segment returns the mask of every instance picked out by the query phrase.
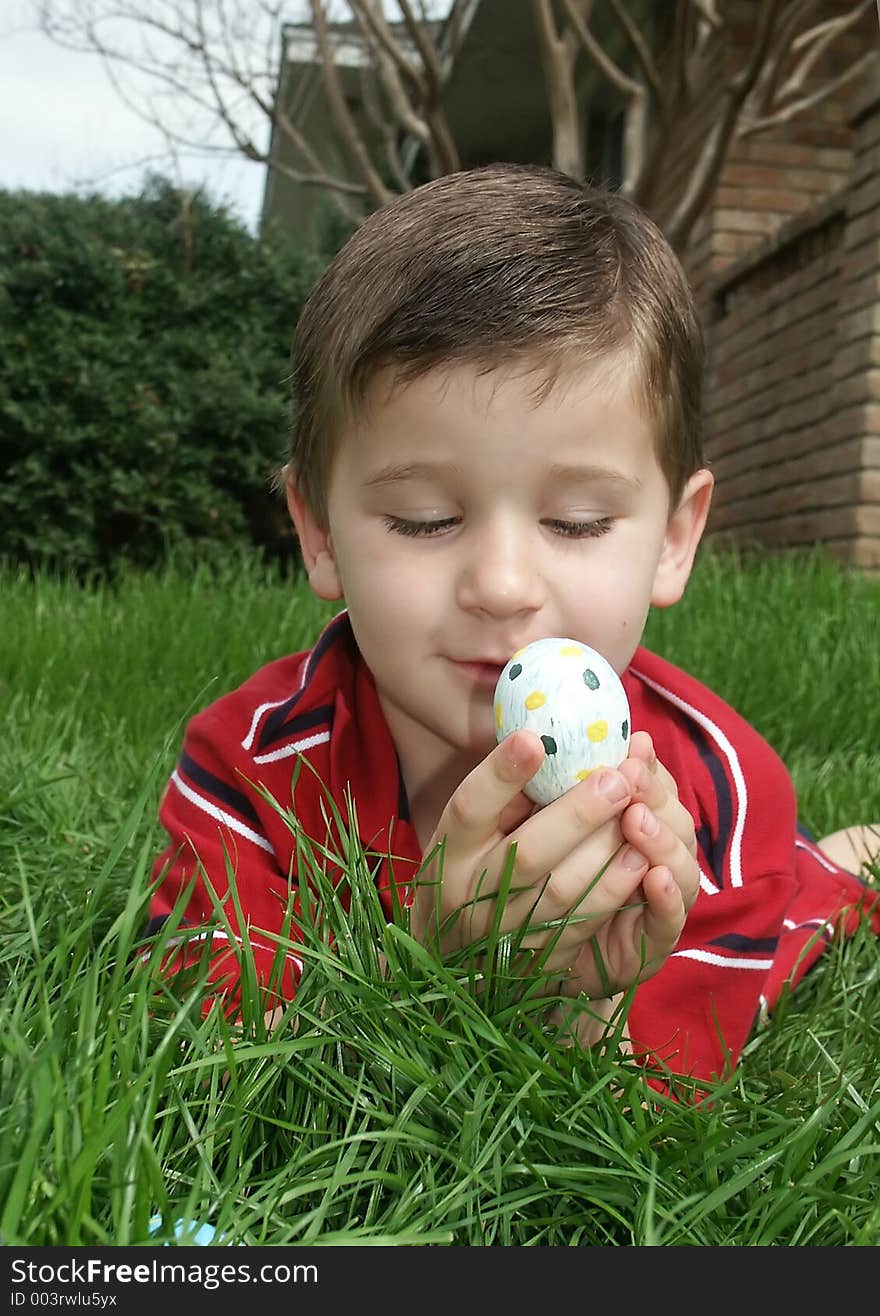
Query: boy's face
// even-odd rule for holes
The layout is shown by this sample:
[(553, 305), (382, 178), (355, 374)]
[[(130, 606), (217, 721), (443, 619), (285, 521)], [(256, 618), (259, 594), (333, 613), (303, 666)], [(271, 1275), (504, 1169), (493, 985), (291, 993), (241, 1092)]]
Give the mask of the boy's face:
[(391, 391), (387, 375), (374, 380), (366, 415), (343, 437), (332, 467), (328, 496), (328, 529), (320, 528), (292, 487), (288, 496), (312, 587), (322, 598), (345, 598), (354, 631), (403, 762), (456, 761), (465, 770), (494, 748), (493, 691), (500, 670), (513, 652), (539, 637), (560, 636), (588, 643), (622, 674), (640, 641), (649, 607), (673, 604), (684, 590), (709, 507), (713, 479), (707, 470), (692, 476), (676, 509), (656, 456), (652, 428), (635, 396), (631, 368), (620, 359), (598, 363), (559, 383), (543, 401), (535, 402), (536, 376), (505, 370), (482, 375), (467, 365), (437, 370)]

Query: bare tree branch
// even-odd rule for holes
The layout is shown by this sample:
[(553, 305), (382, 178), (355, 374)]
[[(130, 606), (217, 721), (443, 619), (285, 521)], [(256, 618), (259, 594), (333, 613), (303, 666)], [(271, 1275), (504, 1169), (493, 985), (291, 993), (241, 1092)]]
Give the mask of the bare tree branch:
[(572, 0), (562, 0), (564, 10), (571, 26), (588, 56), (608, 81), (622, 93), (631, 96), (641, 94), (642, 89), (636, 81), (625, 74), (603, 49), (576, 10)]
[(722, 20), (717, 11), (714, 0), (690, 0), (690, 3), (697, 12), (701, 20), (707, 24), (712, 28), (719, 28), (722, 24)]
[(380, 104), (378, 90), (372, 68), (365, 67), (361, 72), (361, 98), (366, 114), (376, 133), (383, 140), (385, 148), (385, 157), (389, 171), (398, 189), (401, 193), (411, 190), (411, 183), (406, 173), (398, 146), (398, 135), (395, 124), (389, 121)]
[[(430, 133), (425, 123), (416, 111), (403, 85), (400, 62), (389, 56), (386, 42), (378, 40), (372, 20), (368, 18), (361, 4), (356, 2), (351, 8), (372, 54), (372, 63), (361, 70), (361, 88), (362, 100), (376, 131), (383, 136), (398, 125), (426, 146), (430, 144)], [(376, 78), (384, 91), (394, 122), (389, 122), (380, 105)], [(413, 78), (413, 87), (420, 87), (424, 80)], [(389, 32), (387, 36), (389, 43), (397, 49)]]
[(396, 0), (409, 35), (422, 58), (428, 81), (435, 96), (439, 94), (443, 79), (439, 61), (433, 41), (429, 34), (428, 25), (417, 21), (407, 0)]
[(454, 172), (460, 167), (459, 155), (442, 106), (442, 90), (446, 78), (428, 26), (417, 22), (408, 0), (397, 0), (407, 30), (421, 56), (425, 71), (426, 88), (425, 99), (425, 117), (430, 129), (433, 146), (436, 151), (442, 172)]
[[(459, 168), (459, 155), (447, 115), (450, 94), (462, 91), (449, 80), (477, 10), (471, 0), (394, 0), (337, 0), (27, 0), (44, 32), (62, 46), (97, 53), (123, 103), (162, 133), (170, 156), (236, 154), (302, 186), (323, 190), (350, 220), (412, 186), (412, 155), (416, 150), (432, 176)], [(593, 0), (530, 0), (552, 128), (554, 164), (570, 174), (582, 174), (585, 156), (584, 71), (588, 65), (603, 83), (601, 103), (624, 111), (623, 191), (650, 210), (663, 203), (662, 223), (679, 247), (710, 200), (733, 142), (784, 124), (847, 90), (868, 68), (872, 52), (856, 48), (843, 60), (835, 58), (870, 19), (876, 0), (838, 0), (831, 14), (826, 0), (752, 0), (752, 39), (743, 36), (748, 7), (717, 0), (663, 0), (662, 7), (608, 0), (605, 7), (615, 44), (600, 37)], [(680, 128), (700, 116), (701, 144), (670, 216), (663, 182), (680, 146)], [(667, 47), (656, 49), (654, 18), (660, 13)]]
[(870, 50), (837, 76), (816, 89), (813, 93), (790, 103), (777, 111), (762, 118), (751, 119), (740, 126), (737, 136), (743, 138), (789, 121), (798, 115), (820, 104), (849, 83), (859, 77), (876, 63), (876, 53)]
[(766, 114), (777, 100), (779, 83), (796, 35), (811, 13), (822, 0), (791, 0), (778, 21), (775, 47), (767, 61), (756, 84), (749, 108), (751, 114)]
[(350, 0), (350, 8), (362, 24), (362, 30), (371, 33), (375, 43), (401, 74), (417, 88), (423, 97), (425, 93), (425, 80), (419, 69), (407, 58), (400, 45), (392, 36), (380, 4), (371, 3), (370, 0)]
[(450, 68), (454, 67), (460, 51), (464, 30), (463, 23), (464, 7), (467, 0), (453, 0), (452, 4), (444, 24), (444, 36), (447, 41), (447, 59)]
[(694, 14), (689, 0), (674, 0), (676, 7), (672, 47), (673, 56), (672, 73), (672, 95), (673, 103), (684, 104), (688, 99), (689, 91), (687, 74), (688, 52), (691, 47), (695, 30)]
[(740, 104), (754, 87), (772, 48), (772, 43), (779, 19), (783, 0), (764, 0), (759, 11), (757, 29), (751, 52), (744, 68), (731, 79), (735, 97), (739, 98)]
[(691, 171), (683, 194), (664, 228), (674, 245), (682, 246), (715, 189), (744, 102), (758, 78), (770, 48), (782, 0), (764, 0), (751, 50), (744, 68), (731, 79), (723, 94), (723, 110), (716, 117), (705, 140), (695, 166)]
[(321, 64), (328, 104), (346, 150), (360, 173), (370, 195), (378, 207), (387, 204), (394, 195), (385, 185), (375, 168), (361, 134), (348, 107), (334, 59), (326, 16), (322, 0), (309, 0), (315, 35), (321, 57)]
[(848, 13), (819, 24), (809, 31), (803, 33), (792, 42), (792, 51), (804, 50), (805, 54), (790, 76), (780, 89), (779, 94), (780, 101), (799, 93), (813, 69), (835, 40), (858, 23), (870, 9), (875, 7), (876, 0), (863, 0)]
[(669, 97), (660, 75), (659, 70), (645, 40), (630, 15), (624, 8), (622, 0), (610, 0), (610, 6), (619, 24), (629, 40), (648, 85), (653, 93), (660, 113), (666, 115), (669, 111)]
[(561, 171), (579, 177), (583, 171), (583, 129), (581, 124), (574, 81), (574, 66), (575, 46), (561, 38), (557, 30), (550, 0), (532, 0), (532, 8), (551, 117), (553, 136), (553, 165)]

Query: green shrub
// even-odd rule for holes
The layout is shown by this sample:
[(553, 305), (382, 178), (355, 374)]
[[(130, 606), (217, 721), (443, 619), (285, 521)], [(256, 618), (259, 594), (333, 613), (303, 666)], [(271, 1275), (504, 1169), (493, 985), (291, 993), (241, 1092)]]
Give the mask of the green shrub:
[(203, 558), (222, 546), (250, 540), (278, 553), (292, 544), (269, 481), (284, 452), (287, 417), (285, 382), (291, 334), (303, 302), (320, 269), (317, 260), (279, 238), (256, 240), (224, 210), (196, 193), (187, 204), (170, 183), (154, 177), (140, 196), (121, 200), (0, 192), (0, 558), (34, 566), (61, 565), (81, 573), (110, 571), (119, 562), (155, 566), (176, 546)]

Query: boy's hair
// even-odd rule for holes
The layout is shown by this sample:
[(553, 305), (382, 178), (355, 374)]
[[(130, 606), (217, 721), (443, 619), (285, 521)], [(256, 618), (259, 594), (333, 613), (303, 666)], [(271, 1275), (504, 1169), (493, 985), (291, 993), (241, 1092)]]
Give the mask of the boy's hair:
[(395, 383), (405, 383), (440, 365), (469, 363), (487, 371), (513, 362), (537, 373), (543, 397), (563, 372), (624, 350), (633, 352), (644, 411), (656, 426), (657, 454), (675, 504), (688, 477), (703, 464), (700, 424), (703, 342), (692, 293), (678, 259), (659, 229), (641, 209), (615, 193), (585, 184), (545, 167), (495, 164), (447, 175), (411, 190), (369, 216), (333, 259), (309, 295), (297, 324), (291, 358), (292, 437), (289, 469), (314, 515), (324, 524), (330, 466), (341, 431), (363, 412), (369, 383), (383, 367), (393, 367)]

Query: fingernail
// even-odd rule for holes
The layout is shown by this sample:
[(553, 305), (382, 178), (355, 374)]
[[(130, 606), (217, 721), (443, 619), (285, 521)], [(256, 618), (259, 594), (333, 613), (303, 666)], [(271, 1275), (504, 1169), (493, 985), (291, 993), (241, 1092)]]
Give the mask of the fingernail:
[(643, 815), (641, 825), (641, 829), (646, 836), (653, 836), (657, 834), (659, 830), (659, 822), (652, 812), (645, 806), (643, 806)]
[(629, 788), (622, 774), (607, 770), (600, 773), (597, 784), (598, 791), (612, 802), (618, 802), (629, 796)]
[(518, 747), (519, 742), (515, 741), (516, 733), (512, 732), (503, 740), (503, 758), (507, 765), (515, 772), (519, 772), (521, 764), (521, 753)]
[(620, 861), (623, 867), (632, 871), (637, 871), (643, 867), (647, 862), (641, 854), (631, 846), (627, 846), (622, 855)]

